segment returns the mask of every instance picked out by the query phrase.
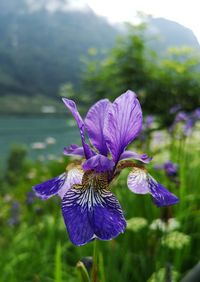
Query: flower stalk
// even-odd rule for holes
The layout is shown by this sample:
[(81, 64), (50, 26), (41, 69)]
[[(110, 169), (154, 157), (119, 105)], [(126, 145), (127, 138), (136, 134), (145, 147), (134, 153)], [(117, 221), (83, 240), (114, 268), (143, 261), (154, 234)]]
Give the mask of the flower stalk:
[(91, 274), (91, 282), (97, 282), (98, 280), (97, 281), (98, 277), (98, 240), (95, 240), (93, 243), (93, 262)]

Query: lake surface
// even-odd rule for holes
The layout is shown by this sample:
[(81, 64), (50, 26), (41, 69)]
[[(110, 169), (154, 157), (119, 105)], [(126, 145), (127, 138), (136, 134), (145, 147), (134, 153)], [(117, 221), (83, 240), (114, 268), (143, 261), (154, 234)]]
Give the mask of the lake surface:
[(53, 116), (44, 116), (39, 117), (31, 116), (0, 116), (0, 165), (5, 162), (11, 147), (14, 145), (26, 145), (28, 152), (28, 156), (33, 159), (40, 157), (41, 158), (50, 158), (62, 156), (64, 146), (68, 146), (72, 143), (76, 143), (80, 144), (79, 132), (76, 126), (74, 121), (66, 116), (61, 116), (57, 117)]

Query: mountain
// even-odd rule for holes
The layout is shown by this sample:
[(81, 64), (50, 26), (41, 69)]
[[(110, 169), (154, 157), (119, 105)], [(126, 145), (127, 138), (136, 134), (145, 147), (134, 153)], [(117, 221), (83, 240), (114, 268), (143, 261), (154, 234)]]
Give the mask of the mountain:
[(200, 46), (197, 39), (192, 30), (176, 22), (163, 18), (151, 18), (148, 23), (148, 30), (147, 28), (148, 35), (149, 35), (156, 39), (151, 41), (149, 46), (157, 52), (162, 54), (170, 47), (180, 47), (185, 46), (193, 48), (200, 52)]
[[(59, 9), (49, 10), (44, 6), (52, 1), (48, 0), (18, 0), (17, 3), (12, 0), (0, 0), (0, 95), (4, 96), (8, 94), (30, 96), (42, 95), (55, 98), (61, 85), (70, 82), (79, 90), (79, 85), (84, 65), (80, 58), (88, 55), (88, 50), (98, 50), (96, 58), (100, 60), (105, 57), (106, 52), (113, 47), (117, 36), (125, 33), (118, 26), (114, 26), (108, 23), (105, 18), (98, 16), (89, 8), (81, 10), (67, 9), (66, 1), (60, 0), (57, 1)], [(193, 47), (200, 51), (199, 44), (192, 31), (177, 23), (161, 18), (149, 20), (148, 35), (152, 36), (156, 39), (151, 41), (150, 46), (159, 53), (164, 53), (162, 52), (172, 45), (180, 46), (184, 45)], [(28, 3), (32, 3), (31, 7)]]
[[(59, 88), (63, 83), (70, 82), (77, 86), (80, 80), (80, 75), (83, 68), (80, 57), (88, 55), (88, 49), (93, 48), (104, 51), (113, 47), (118, 31), (112, 26), (102, 17), (97, 16), (92, 10), (86, 9), (82, 11), (78, 10), (56, 10), (51, 12), (44, 8), (36, 9), (30, 9), (25, 0), (19, 0), (20, 6), (17, 8), (11, 0), (1, 0), (0, 7), (0, 95), (6, 94), (29, 95), (42, 94), (54, 97), (58, 92)], [(99, 59), (103, 58), (103, 54), (99, 52)]]

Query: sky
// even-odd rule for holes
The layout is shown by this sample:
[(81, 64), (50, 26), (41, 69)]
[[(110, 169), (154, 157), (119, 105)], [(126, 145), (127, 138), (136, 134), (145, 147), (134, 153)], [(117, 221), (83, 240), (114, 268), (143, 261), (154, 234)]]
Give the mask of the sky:
[(194, 33), (200, 44), (200, 17), (199, 0), (165, 0), (167, 1), (157, 0), (73, 0), (73, 3), (76, 3), (82, 5), (86, 4), (92, 8), (94, 12), (100, 15), (107, 17), (110, 22), (133, 21), (134, 23), (137, 12), (138, 11), (144, 12), (145, 14), (149, 14), (155, 17), (163, 17), (167, 19), (175, 21), (191, 29)]

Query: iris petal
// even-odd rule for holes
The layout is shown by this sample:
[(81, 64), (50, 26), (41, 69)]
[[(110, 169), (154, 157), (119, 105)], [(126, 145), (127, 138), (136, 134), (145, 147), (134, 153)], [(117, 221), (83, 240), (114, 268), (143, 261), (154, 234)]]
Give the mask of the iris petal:
[(117, 236), (121, 233), (123, 233), (126, 227), (126, 222), (120, 205), (117, 199), (111, 192), (106, 190), (102, 190), (99, 194), (99, 199), (101, 196), (101, 202), (103, 203), (94, 206), (92, 220), (93, 218), (93, 224), (94, 232), (97, 237), (102, 240), (109, 240), (116, 237)]
[(152, 195), (153, 201), (158, 207), (171, 205), (175, 204), (179, 202), (179, 200), (175, 195), (171, 193), (163, 186), (159, 183), (149, 174), (144, 170), (139, 168), (135, 168), (129, 173), (127, 183), (130, 190), (135, 193), (140, 194), (146, 194), (148, 193)]
[(85, 156), (87, 159), (94, 155), (93, 151), (91, 149), (87, 143), (86, 144), (85, 137), (85, 126), (83, 121), (77, 109), (75, 102), (73, 100), (69, 100), (69, 99), (64, 98), (62, 99), (67, 108), (70, 110), (73, 116), (76, 121), (80, 132), (82, 143), (84, 150)]
[(33, 189), (35, 192), (36, 196), (44, 200), (46, 200), (55, 195), (59, 195), (62, 199), (64, 195), (73, 185), (77, 184), (81, 184), (83, 175), (83, 171), (81, 169), (74, 167), (67, 172), (60, 175), (56, 177), (34, 186)]
[(150, 176), (149, 180), (149, 184), (150, 192), (153, 198), (154, 203), (159, 207), (164, 206), (173, 205), (178, 203), (179, 201), (179, 200), (175, 195), (171, 193), (163, 186), (159, 183), (152, 177)]
[(118, 201), (112, 194), (112, 193), (106, 190), (97, 190), (91, 186), (86, 189), (71, 188), (65, 195), (62, 202), (62, 211), (64, 219), (68, 232), (71, 241), (76, 245), (83, 245), (90, 241), (95, 237), (97, 237), (102, 240), (109, 240), (115, 237), (124, 231), (126, 224), (120, 205)]
[(129, 159), (133, 159), (138, 160), (144, 163), (149, 163), (152, 159), (150, 156), (149, 158), (147, 154), (139, 154), (135, 152), (131, 151), (127, 151), (129, 150), (125, 151), (121, 154), (120, 159), (120, 160)]
[(94, 238), (94, 233), (93, 228), (91, 225), (90, 219), (88, 215), (87, 200), (87, 199), (84, 192), (80, 189), (71, 188), (65, 195), (62, 201), (62, 212), (65, 224), (66, 225), (70, 240), (76, 245), (80, 246), (85, 244), (92, 240), (93, 236)]
[(64, 185), (66, 180), (67, 174), (65, 173), (62, 174), (56, 177), (46, 181), (40, 184), (33, 186), (33, 190), (35, 191), (36, 196), (44, 200), (45, 200), (53, 196), (58, 194), (58, 192)]
[(72, 156), (74, 155), (83, 157), (85, 156), (84, 152), (84, 148), (82, 147), (77, 146), (79, 145), (73, 144), (68, 147), (65, 147), (64, 150), (64, 154), (68, 156)]
[(147, 181), (147, 175), (145, 171), (141, 169), (133, 169), (132, 172), (129, 173), (127, 181), (128, 188), (133, 192), (137, 194), (145, 194), (149, 193), (149, 189)]
[(108, 152), (108, 149), (105, 140), (103, 132), (105, 116), (108, 108), (109, 104), (111, 104), (108, 99), (104, 99), (99, 101), (91, 107), (87, 114), (85, 119), (85, 123), (90, 140), (93, 145), (96, 149), (98, 149), (101, 154), (106, 156)]
[(80, 169), (75, 167), (74, 168), (69, 170), (67, 174), (67, 178), (64, 185), (62, 187), (58, 192), (58, 195), (62, 198), (63, 198), (65, 194), (72, 186), (77, 184), (81, 184), (84, 172)]
[(142, 125), (142, 112), (139, 101), (136, 97), (135, 93), (129, 90), (117, 98), (111, 106), (109, 106), (108, 112), (105, 120), (104, 133), (107, 145), (113, 158), (113, 160), (116, 164), (119, 160), (120, 156), (124, 151), (128, 144), (132, 142), (134, 138), (138, 135), (141, 129)]
[(92, 170), (92, 169), (98, 172), (103, 172), (112, 170), (114, 166), (114, 162), (106, 157), (98, 154), (98, 155), (92, 157), (84, 162), (83, 166), (82, 166), (84, 170)]

